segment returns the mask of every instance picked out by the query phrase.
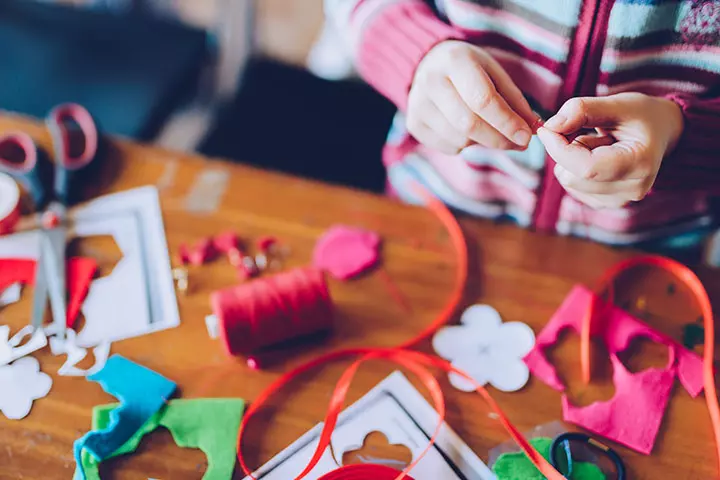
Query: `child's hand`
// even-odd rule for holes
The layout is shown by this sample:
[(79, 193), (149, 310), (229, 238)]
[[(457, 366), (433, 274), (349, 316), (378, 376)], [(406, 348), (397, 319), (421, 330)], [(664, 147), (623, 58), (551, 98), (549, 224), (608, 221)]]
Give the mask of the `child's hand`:
[(480, 48), (460, 41), (446, 41), (437, 45), (427, 53), (417, 68), (409, 95), (407, 111), (407, 129), (417, 140), (430, 147), (449, 154), (456, 154), (466, 146), (476, 143), (486, 147), (498, 149), (525, 149), (532, 137), (532, 127), (539, 121), (521, 92), (501, 66), (488, 54)]
[[(642, 200), (652, 187), (663, 159), (675, 146), (683, 130), (683, 117), (680, 107), (670, 100), (636, 93), (622, 93), (606, 97), (592, 98), (574, 98), (565, 103), (556, 115), (547, 121), (537, 134), (550, 155), (556, 162), (555, 175), (564, 188), (574, 197), (593, 208), (618, 208), (630, 202)], [(583, 134), (582, 129), (595, 129), (598, 134), (592, 135)], [(573, 134), (580, 135), (572, 139)]]

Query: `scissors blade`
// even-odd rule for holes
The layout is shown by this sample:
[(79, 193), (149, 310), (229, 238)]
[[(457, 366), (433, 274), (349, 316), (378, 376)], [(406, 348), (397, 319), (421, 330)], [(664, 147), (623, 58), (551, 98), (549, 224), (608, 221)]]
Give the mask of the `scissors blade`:
[(35, 277), (32, 306), (31, 326), (35, 329), (41, 328), (43, 324), (47, 306), (48, 294), (48, 288), (46, 274), (46, 269), (44, 264), (47, 260), (45, 244), (45, 237), (44, 232), (40, 231), (39, 252), (35, 270)]
[(63, 225), (58, 227), (44, 231), (45, 252), (47, 253), (47, 261), (44, 262), (45, 267), (46, 279), (49, 292), (50, 303), (53, 319), (53, 330), (57, 332), (61, 339), (64, 337), (67, 321), (66, 298), (66, 283), (65, 252), (67, 229)]

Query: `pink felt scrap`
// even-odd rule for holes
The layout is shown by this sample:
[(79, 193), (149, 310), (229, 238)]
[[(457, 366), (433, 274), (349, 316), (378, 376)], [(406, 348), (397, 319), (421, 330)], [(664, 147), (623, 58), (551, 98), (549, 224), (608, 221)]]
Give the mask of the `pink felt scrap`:
[[(593, 324), (592, 336), (601, 339), (607, 349), (614, 370), (613, 377), (616, 393), (610, 401), (596, 402), (586, 407), (573, 406), (565, 394), (562, 399), (563, 416), (566, 421), (573, 423), (644, 454), (648, 454), (652, 451), (672, 389), (676, 374), (684, 387), (693, 398), (700, 394), (703, 388), (702, 359), (671, 338), (661, 333), (619, 308), (605, 304)], [(565, 387), (554, 368), (545, 355), (544, 350), (556, 343), (561, 332), (568, 328), (579, 334), (583, 317), (594, 294), (584, 287), (576, 285), (537, 338), (535, 347), (524, 359), (533, 374), (549, 386), (559, 391), (564, 391)], [(667, 367), (663, 369), (652, 368), (636, 373), (628, 372), (617, 355), (627, 349), (634, 338), (643, 337), (668, 347), (669, 359)]]
[[(72, 258), (67, 260), (67, 288), (69, 297), (66, 322), (67, 328), (73, 328), (83, 302), (88, 292), (90, 284), (97, 269), (97, 263), (92, 258)], [(0, 262), (0, 292), (16, 282), (28, 285), (33, 285), (35, 280), (36, 261), (32, 259), (20, 259), (2, 258)]]
[(379, 252), (380, 238), (377, 233), (343, 225), (336, 225), (327, 230), (316, 243), (313, 254), (313, 267), (329, 272), (333, 277), (343, 280), (354, 277), (366, 271), (377, 263), (379, 259)]

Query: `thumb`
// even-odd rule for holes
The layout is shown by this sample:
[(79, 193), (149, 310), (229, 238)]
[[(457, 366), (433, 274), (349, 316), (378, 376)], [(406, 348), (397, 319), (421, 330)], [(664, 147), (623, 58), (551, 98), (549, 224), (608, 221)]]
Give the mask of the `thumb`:
[(614, 127), (622, 117), (622, 103), (610, 97), (578, 97), (569, 100), (561, 107), (558, 113), (545, 122), (544, 127), (557, 133), (567, 135), (585, 128)]

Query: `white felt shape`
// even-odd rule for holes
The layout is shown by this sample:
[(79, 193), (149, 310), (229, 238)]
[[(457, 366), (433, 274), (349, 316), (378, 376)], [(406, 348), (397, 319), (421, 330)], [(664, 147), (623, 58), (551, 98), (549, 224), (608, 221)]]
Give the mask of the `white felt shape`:
[(52, 380), (50, 376), (40, 371), (38, 361), (32, 357), (24, 357), (9, 365), (0, 367), (0, 411), (9, 419), (15, 420), (23, 418), (29, 414), (34, 400), (45, 397), (49, 392), (52, 385)]
[(22, 285), (19, 283), (14, 283), (6, 288), (0, 295), (0, 307), (4, 307), (10, 305), (19, 301), (21, 297), (22, 291)]
[(95, 363), (88, 369), (81, 369), (75, 366), (87, 356), (87, 349), (78, 346), (76, 334), (73, 330), (68, 329), (65, 338), (53, 337), (50, 340), (50, 348), (53, 355), (67, 355), (67, 361), (58, 369), (58, 374), (62, 376), (88, 376), (98, 372), (104, 367), (109, 355), (110, 349), (110, 342), (104, 342), (94, 348)]
[[(535, 343), (534, 333), (529, 326), (521, 322), (511, 322), (503, 323), (499, 313), (493, 308), (487, 305), (473, 305), (464, 312), (461, 318), (461, 325), (441, 328), (432, 339), (433, 347), (438, 355), (451, 361), (452, 365), (466, 373), (481, 385), (489, 384), (501, 391), (510, 392), (520, 390), (529, 380), (529, 371), (522, 358), (530, 352)], [(450, 373), (449, 377), (450, 383), (456, 388), (463, 391), (474, 391), (472, 384), (457, 374)]]
[[(21, 358), (43, 348), (47, 345), (47, 337), (42, 329), (35, 329), (28, 325), (11, 338), (9, 338), (9, 328), (6, 324), (0, 327), (0, 366), (5, 365), (13, 361)], [(32, 335), (29, 341), (22, 345), (20, 344), (26, 335)]]

